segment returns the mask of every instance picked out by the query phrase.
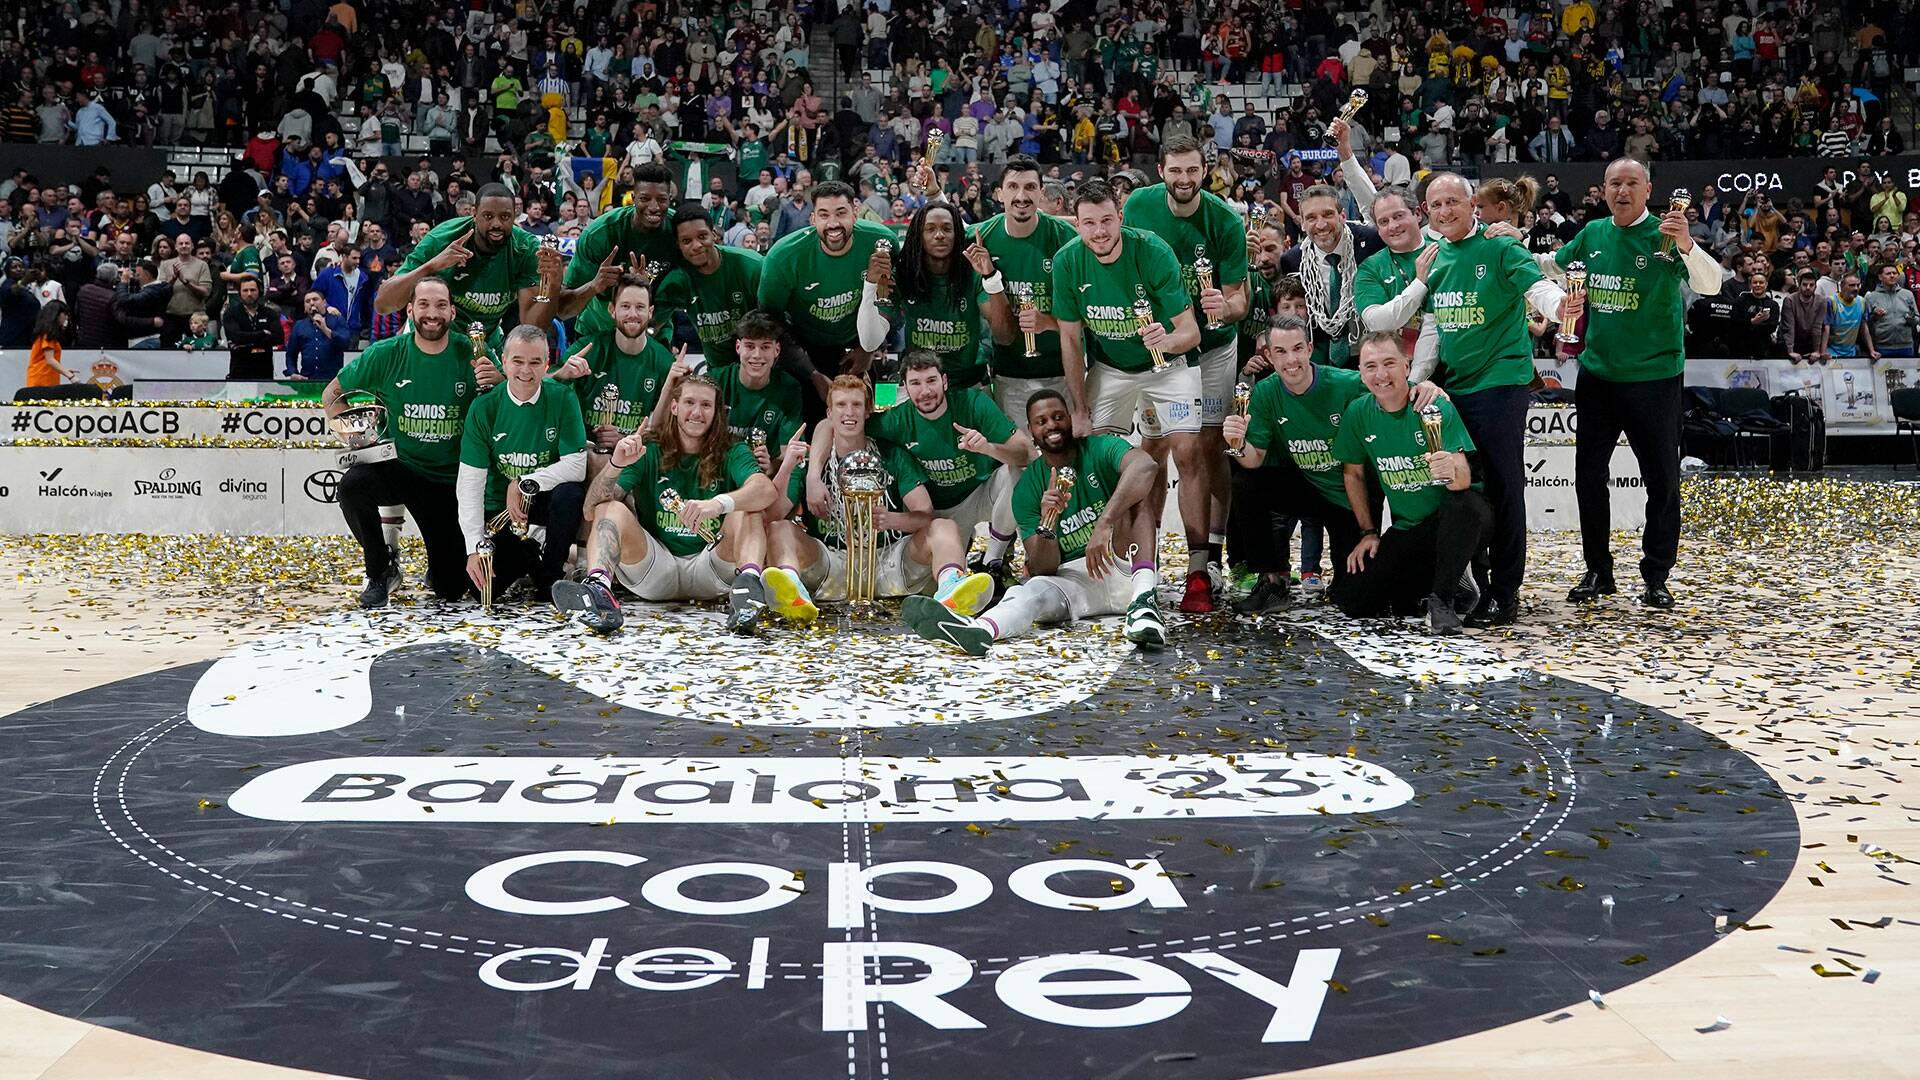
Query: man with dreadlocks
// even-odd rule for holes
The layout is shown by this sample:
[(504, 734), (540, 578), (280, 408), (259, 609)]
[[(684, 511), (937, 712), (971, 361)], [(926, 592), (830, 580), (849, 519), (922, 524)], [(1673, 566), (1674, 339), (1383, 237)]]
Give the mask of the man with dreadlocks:
[(553, 604), (564, 613), (580, 613), (587, 627), (604, 634), (615, 632), (625, 621), (612, 589), (616, 581), (646, 601), (729, 599), (728, 630), (750, 634), (766, 601), (761, 575), (766, 539), (764, 515), (778, 494), (747, 445), (733, 441), (719, 385), (706, 375), (690, 375), (680, 382), (663, 422), (627, 435), (614, 446), (609, 467), (596, 477), (585, 501), (592, 522), (588, 547), (588, 573), (582, 581), (557, 580), (552, 587)]
[(955, 207), (942, 199), (924, 203), (909, 222), (895, 269), (891, 305), (880, 300), (875, 289), (864, 290), (858, 318), (859, 346), (876, 355), (888, 339), (887, 307), (893, 307), (906, 328), (906, 351), (926, 350), (938, 356), (954, 390), (983, 385), (988, 374), (984, 342), (990, 337), (996, 344), (1009, 345), (1018, 334), (1002, 275), (996, 271), (991, 253), (976, 239), (962, 252), (963, 224)]
[[(1307, 237), (1282, 258), (1281, 271), (1298, 274), (1308, 300), (1308, 321), (1314, 336), (1314, 363), (1350, 368), (1355, 365), (1354, 348), (1361, 333), (1361, 322), (1355, 307), (1354, 293), (1358, 264), (1382, 248), (1383, 242), (1375, 229), (1365, 223), (1344, 221), (1338, 191), (1332, 186), (1317, 184), (1306, 189), (1299, 199), (1298, 218)], [(1346, 126), (1336, 121), (1332, 131), (1341, 147), (1346, 145)], [(1356, 197), (1370, 192), (1357, 190)], [(1351, 159), (1350, 148), (1343, 157)]]

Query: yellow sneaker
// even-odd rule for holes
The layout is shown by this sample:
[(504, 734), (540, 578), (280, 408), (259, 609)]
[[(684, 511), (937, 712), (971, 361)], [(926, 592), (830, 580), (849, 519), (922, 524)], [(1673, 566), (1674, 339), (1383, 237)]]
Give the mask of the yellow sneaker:
[(779, 567), (765, 569), (762, 575), (769, 596), (772, 609), (789, 622), (805, 624), (814, 621), (818, 615), (818, 609), (796, 572)]
[(950, 610), (963, 616), (974, 617), (987, 607), (992, 598), (994, 590), (994, 578), (986, 573), (978, 572), (954, 577), (948, 583), (937, 590), (934, 598)]

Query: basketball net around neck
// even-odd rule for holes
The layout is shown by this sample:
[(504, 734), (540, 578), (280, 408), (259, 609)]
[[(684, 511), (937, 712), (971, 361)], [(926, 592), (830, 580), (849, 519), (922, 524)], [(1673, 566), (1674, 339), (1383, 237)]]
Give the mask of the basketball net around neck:
[(1328, 252), (1322, 252), (1310, 237), (1303, 243), (1300, 270), (1301, 283), (1306, 296), (1309, 315), (1314, 325), (1330, 338), (1347, 338), (1350, 342), (1358, 339), (1359, 322), (1355, 317), (1353, 288), (1356, 268), (1353, 231), (1342, 223), (1339, 241), (1332, 255), (1339, 259), (1339, 297), (1331, 297), (1331, 266)]

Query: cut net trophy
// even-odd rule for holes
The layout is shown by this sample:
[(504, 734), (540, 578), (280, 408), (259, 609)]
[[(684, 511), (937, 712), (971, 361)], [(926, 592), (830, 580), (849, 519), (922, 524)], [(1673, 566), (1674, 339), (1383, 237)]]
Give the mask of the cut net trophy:
[(868, 448), (847, 455), (840, 463), (837, 479), (842, 534), (847, 560), (847, 598), (849, 605), (857, 609), (869, 608), (875, 603), (877, 587), (878, 537), (877, 516), (886, 490), (887, 476), (879, 455)]
[[(1443, 452), (1443, 415), (1437, 404), (1430, 403), (1420, 411), (1420, 422), (1425, 436), (1428, 452)], [(1431, 486), (1445, 486), (1448, 482), (1435, 478), (1429, 481)]]

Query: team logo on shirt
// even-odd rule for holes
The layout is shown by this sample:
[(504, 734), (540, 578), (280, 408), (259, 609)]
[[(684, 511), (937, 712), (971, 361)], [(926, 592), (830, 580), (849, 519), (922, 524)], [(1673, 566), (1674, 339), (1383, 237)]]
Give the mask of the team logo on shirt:
[(1648, 264), (1648, 259), (1644, 254), (1635, 256), (1635, 264), (1637, 269), (1645, 269)]
[(1476, 279), (1484, 279), (1487, 273), (1487, 266), (1484, 264), (1477, 264), (1475, 272)]
[(554, 427), (548, 427), (545, 431), (545, 437), (546, 441), (551, 442), (557, 441), (557, 429)]

